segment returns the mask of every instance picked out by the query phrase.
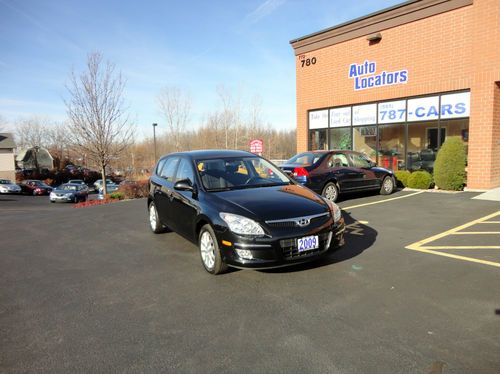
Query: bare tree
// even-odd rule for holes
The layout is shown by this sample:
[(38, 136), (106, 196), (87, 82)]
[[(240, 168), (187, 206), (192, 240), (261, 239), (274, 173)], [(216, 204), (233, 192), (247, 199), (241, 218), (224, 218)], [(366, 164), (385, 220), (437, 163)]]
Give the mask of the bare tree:
[(160, 110), (165, 118), (168, 130), (168, 135), (173, 143), (175, 151), (179, 151), (181, 147), (181, 136), (183, 132), (187, 130), (187, 124), (190, 116), (191, 108), (191, 96), (177, 87), (165, 87), (159, 95), (157, 99)]
[(4, 131), (4, 129), (7, 123), (6, 119), (0, 114), (0, 132)]
[(47, 127), (47, 146), (50, 152), (54, 159), (57, 169), (63, 169), (64, 157), (69, 157), (68, 150), (70, 142), (70, 131), (67, 123), (56, 123), (51, 126)]
[(115, 72), (115, 65), (109, 62), (103, 63), (103, 57), (99, 52), (89, 54), (85, 71), (78, 75), (73, 71), (70, 78), (70, 84), (66, 86), (70, 97), (65, 103), (70, 121), (69, 128), (75, 145), (92, 160), (99, 165), (103, 182), (103, 194), (107, 193), (106, 182), (106, 166), (114, 159), (121, 155), (131, 143), (133, 135), (133, 130), (124, 106), (123, 95), (125, 83), (120, 72)]
[(47, 130), (48, 126), (47, 123), (47, 119), (37, 116), (33, 116), (28, 118), (20, 120), (16, 125), (15, 131), (16, 143), (19, 148), (42, 147), (47, 147), (48, 137)]

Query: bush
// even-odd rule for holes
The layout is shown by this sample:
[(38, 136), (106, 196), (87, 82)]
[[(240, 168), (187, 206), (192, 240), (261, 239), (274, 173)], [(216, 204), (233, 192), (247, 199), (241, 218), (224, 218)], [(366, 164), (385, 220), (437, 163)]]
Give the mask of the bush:
[(417, 171), (412, 173), (411, 173), (408, 178), (407, 183), (408, 187), (412, 188), (421, 189), (429, 189), (430, 186), (432, 182), (432, 176), (429, 172), (425, 171)]
[(400, 184), (404, 187), (408, 187), (408, 179), (411, 174), (410, 171), (404, 170), (399, 170), (394, 173), (397, 180), (398, 184)]
[(114, 199), (123, 200), (125, 197), (124, 193), (118, 191), (114, 191), (116, 192), (113, 192), (109, 195), (111, 199)]
[(143, 180), (141, 181), (132, 181), (125, 184), (119, 186), (118, 191), (123, 194), (125, 198), (130, 199), (140, 198), (147, 197), (149, 193), (149, 185), (147, 180)]
[(434, 166), (434, 177), (436, 185), (441, 189), (450, 190), (462, 190), (465, 184), (466, 178), (465, 170), (466, 160), (465, 146), (459, 137), (448, 137), (439, 151)]

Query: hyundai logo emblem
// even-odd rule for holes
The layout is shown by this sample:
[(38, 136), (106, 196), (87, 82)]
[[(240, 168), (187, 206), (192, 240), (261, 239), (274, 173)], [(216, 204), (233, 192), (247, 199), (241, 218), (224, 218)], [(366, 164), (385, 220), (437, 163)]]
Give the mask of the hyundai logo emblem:
[(310, 219), (302, 218), (303, 219), (296, 220), (297, 225), (301, 227), (302, 227), (306, 226), (310, 224)]

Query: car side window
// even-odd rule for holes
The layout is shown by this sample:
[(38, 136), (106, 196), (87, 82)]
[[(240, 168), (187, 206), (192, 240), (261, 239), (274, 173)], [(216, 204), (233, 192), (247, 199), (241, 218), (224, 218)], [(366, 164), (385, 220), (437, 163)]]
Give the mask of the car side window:
[(189, 179), (192, 183), (195, 181), (193, 169), (191, 164), (187, 159), (183, 158), (180, 161), (175, 180), (180, 180)]
[(340, 167), (348, 167), (349, 165), (348, 159), (347, 159), (346, 155), (339, 153), (337, 154), (332, 154), (329, 159), (328, 162), (328, 166), (329, 168)]
[(170, 158), (167, 158), (161, 170), (160, 175), (162, 178), (170, 182), (173, 182), (175, 173), (179, 159), (178, 157), (174, 157)]
[(165, 157), (164, 159), (162, 159), (158, 162), (155, 172), (156, 175), (160, 176), (160, 173), (166, 161)]
[(350, 156), (353, 163), (353, 166), (359, 168), (369, 168), (371, 167), (370, 163), (366, 158), (361, 155), (352, 153)]

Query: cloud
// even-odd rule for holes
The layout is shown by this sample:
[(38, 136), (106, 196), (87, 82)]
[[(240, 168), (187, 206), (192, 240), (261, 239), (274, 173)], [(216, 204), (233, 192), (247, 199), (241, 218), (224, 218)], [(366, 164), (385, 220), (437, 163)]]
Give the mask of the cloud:
[(251, 12), (245, 17), (247, 22), (250, 24), (254, 24), (258, 22), (263, 18), (267, 17), (272, 13), (279, 7), (285, 3), (285, 0), (267, 0), (259, 5), (255, 10)]

